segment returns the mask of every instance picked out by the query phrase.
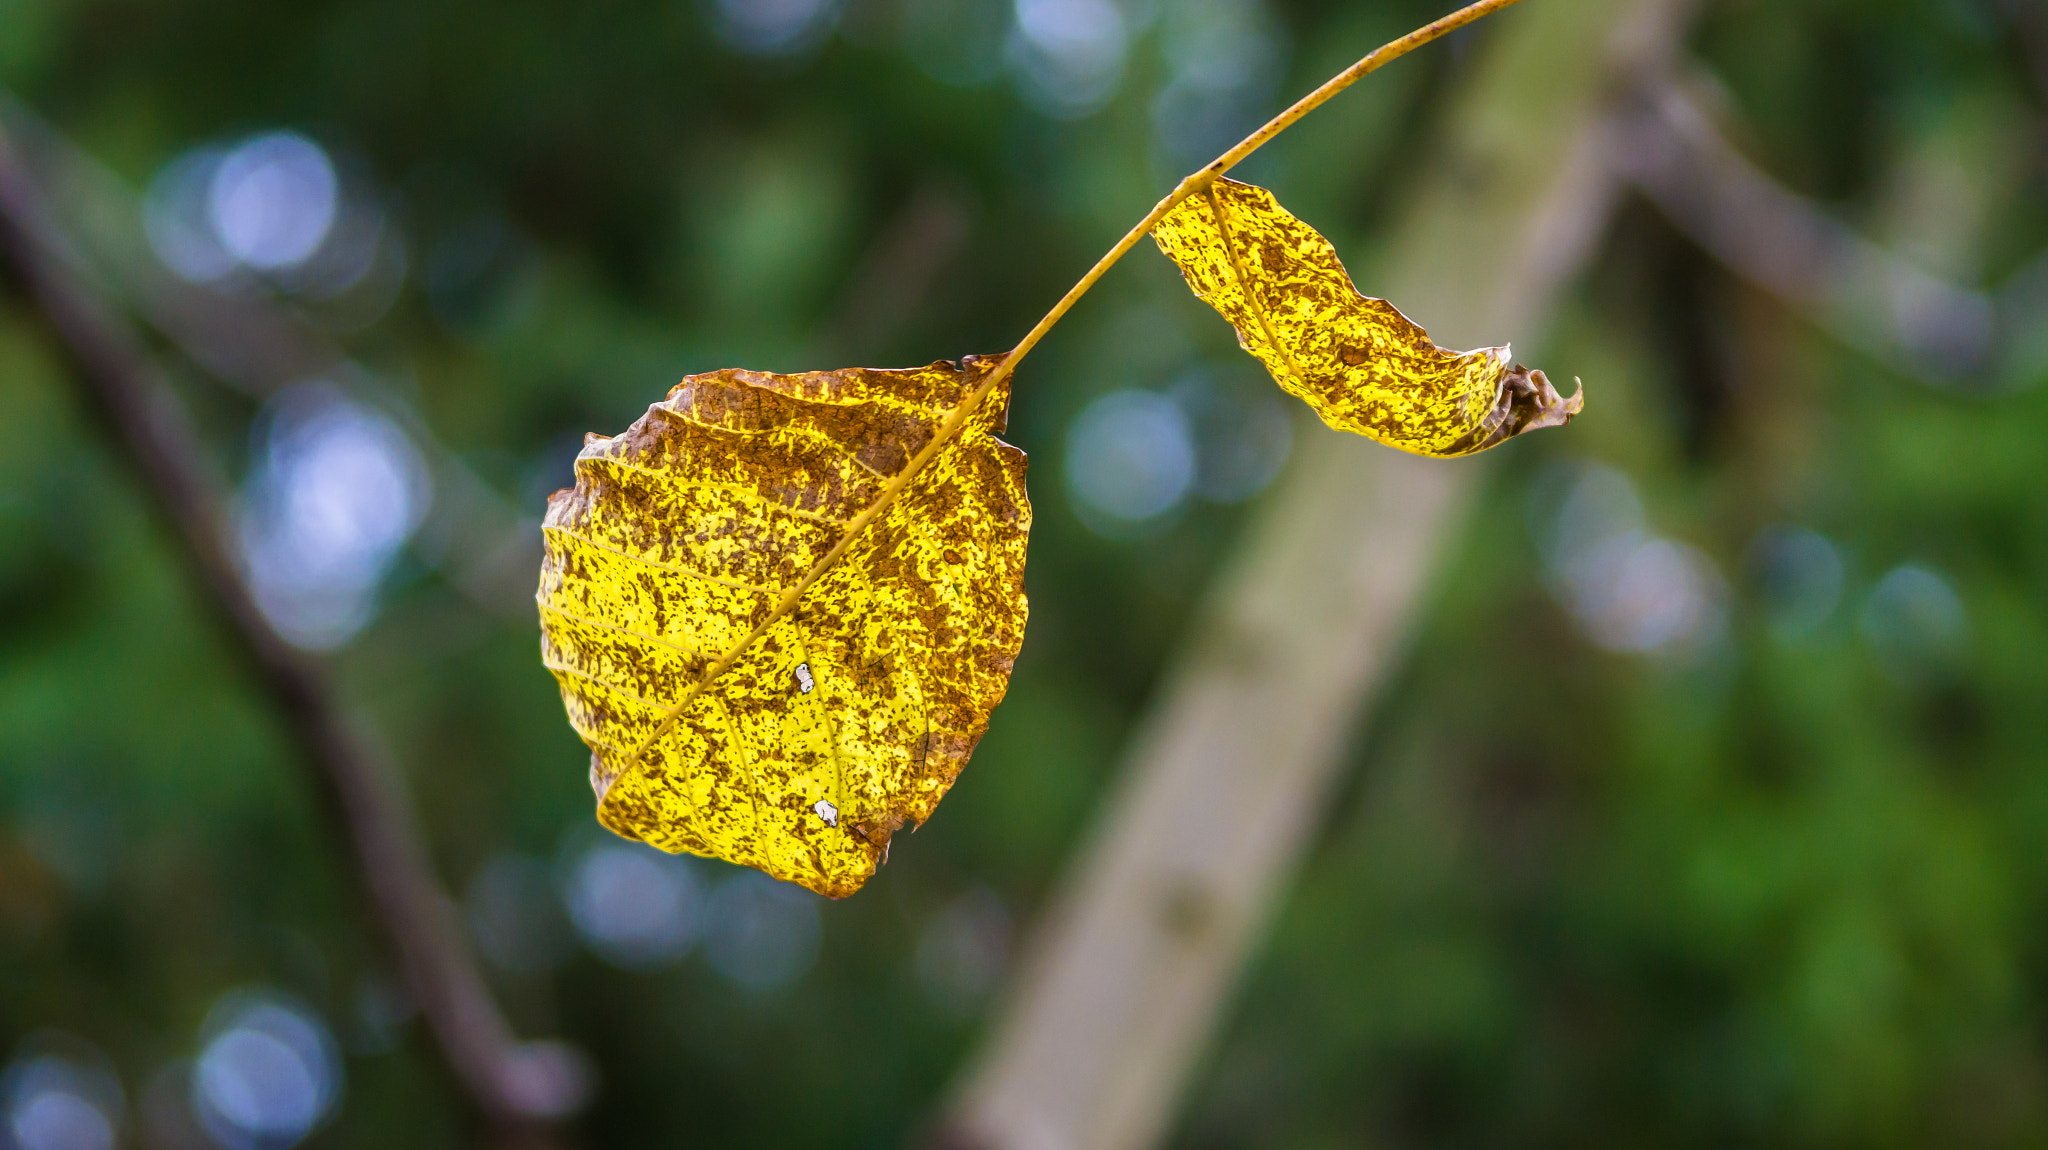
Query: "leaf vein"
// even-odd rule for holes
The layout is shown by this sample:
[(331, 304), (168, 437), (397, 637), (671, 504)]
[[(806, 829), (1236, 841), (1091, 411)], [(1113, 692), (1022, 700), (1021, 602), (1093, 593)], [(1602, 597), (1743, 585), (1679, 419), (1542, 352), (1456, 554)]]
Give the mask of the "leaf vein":
[(675, 490), (688, 491), (693, 487), (728, 491), (740, 496), (762, 508), (832, 526), (843, 526), (848, 519), (804, 510), (766, 499), (758, 492), (736, 484), (701, 481), (685, 484), (674, 475), (633, 464), (608, 456), (595, 456), (587, 462), (602, 462), (621, 469), (653, 478)]
[(540, 600), (539, 605), (543, 611), (551, 612), (573, 622), (623, 634), (665, 647), (693, 658), (710, 658), (707, 653), (694, 650), (668, 640), (657, 637), (627, 626), (605, 622), (585, 617)]
[(657, 711), (663, 711), (666, 705), (643, 697), (632, 691), (607, 681), (580, 669), (544, 659), (543, 666), (552, 672), (569, 675), (581, 679)]
[(1213, 181), (1206, 190), (1219, 233), (1246, 308), (1252, 314), (1266, 338), (1268, 345), (1279, 355), (1298, 385), (1306, 389), (1307, 379), (1289, 350), (1278, 338), (1254, 293), (1253, 287), (1230, 230), (1226, 213)]
[(668, 571), (692, 579), (771, 597), (779, 592), (772, 589), (720, 578), (634, 554), (602, 542), (590, 536), (560, 526), (546, 525), (543, 531), (551, 531), (579, 541), (592, 547), (656, 569)]

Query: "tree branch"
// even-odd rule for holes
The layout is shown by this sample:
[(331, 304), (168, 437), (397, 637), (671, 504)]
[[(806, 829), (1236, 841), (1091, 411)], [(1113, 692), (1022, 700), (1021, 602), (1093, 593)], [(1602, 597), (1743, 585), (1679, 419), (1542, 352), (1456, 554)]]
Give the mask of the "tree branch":
[(355, 874), (447, 1063), (484, 1117), (515, 1145), (545, 1145), (548, 1121), (573, 1107), (581, 1090), (579, 1070), (568, 1049), (552, 1043), (518, 1043), (485, 986), (431, 867), (418, 822), (387, 750), (340, 706), (322, 670), (284, 641), (261, 615), (229, 549), (221, 485), (192, 432), (187, 414), (135, 333), (78, 276), (64, 257), (64, 241), (4, 129), (0, 129), (0, 259), (32, 300), (71, 364), (80, 392), (141, 476), (158, 510), (174, 531), (181, 553), (236, 651), (245, 660), (309, 766), (321, 805), (353, 852)]
[(1717, 129), (1708, 113), (1668, 71), (1647, 77), (1633, 108), (1616, 116), (1616, 144), (1610, 160), (1621, 176), (1639, 188), (1676, 228), (1741, 277), (1794, 306), (1844, 342), (1923, 377), (1945, 382), (1984, 377), (1998, 364), (2001, 338), (1998, 302), (1983, 293), (1953, 285), (1863, 237), (1815, 203), (1786, 188), (1741, 155)]

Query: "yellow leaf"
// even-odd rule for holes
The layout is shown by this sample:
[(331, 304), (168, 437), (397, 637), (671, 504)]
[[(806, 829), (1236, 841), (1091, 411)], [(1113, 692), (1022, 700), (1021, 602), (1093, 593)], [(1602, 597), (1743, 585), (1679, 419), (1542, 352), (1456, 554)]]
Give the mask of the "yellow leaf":
[[(841, 540), (846, 522), (872, 503), (997, 362), (972, 357), (906, 370), (851, 369), (783, 376), (730, 369), (686, 378), (624, 433), (588, 439), (576, 462), (576, 484), (549, 499), (539, 594), (544, 658), (559, 682), (572, 724), (590, 748), (599, 819), (615, 832), (665, 849), (725, 858), (837, 898), (856, 891), (884, 858), (893, 832), (928, 818), (961, 770), (1004, 693), (1028, 612), (1021, 582), (1030, 521), (1023, 452), (1000, 441), (1009, 394), (1006, 379), (800, 601), (693, 698), (705, 669), (773, 615), (777, 602)], [(641, 750), (685, 698), (674, 725)]]
[(1282, 208), (1263, 188), (1220, 178), (1181, 202), (1153, 228), (1154, 240), (1180, 268), (1192, 291), (1236, 326), (1241, 346), (1263, 362), (1281, 387), (1305, 400), (1326, 423), (1420, 455), (1446, 457), (1482, 451), (1530, 429), (1562, 425), (1582, 408), (1581, 395), (1562, 399), (1540, 372), (1511, 366), (1506, 346), (1459, 353), (1441, 350), (1391, 303), (1359, 294), (1327, 239)]

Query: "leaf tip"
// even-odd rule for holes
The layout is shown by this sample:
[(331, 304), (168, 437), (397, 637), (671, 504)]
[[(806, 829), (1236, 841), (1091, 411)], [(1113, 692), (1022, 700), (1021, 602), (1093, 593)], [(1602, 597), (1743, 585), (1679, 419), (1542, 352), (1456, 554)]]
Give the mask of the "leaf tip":
[(1506, 417), (1502, 422), (1494, 443), (1537, 429), (1564, 426), (1584, 408), (1583, 382), (1574, 377), (1578, 388), (1570, 398), (1561, 396), (1541, 369), (1528, 369), (1516, 363), (1503, 379), (1502, 403), (1506, 408)]

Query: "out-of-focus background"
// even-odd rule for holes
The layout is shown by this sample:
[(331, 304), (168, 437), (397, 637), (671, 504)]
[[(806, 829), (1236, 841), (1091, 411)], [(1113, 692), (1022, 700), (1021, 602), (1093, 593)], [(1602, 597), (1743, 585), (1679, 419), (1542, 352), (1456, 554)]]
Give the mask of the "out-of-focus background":
[[(462, 928), (510, 1025), (581, 1067), (564, 1145), (896, 1146), (933, 1135), (1002, 1018), (1034, 1009), (1014, 978), (1054, 891), (1090, 881), (1077, 857), (1144, 716), (1207, 639), (1217, 572), (1242, 567), (1327, 431), (1278, 390), (1148, 243), (1115, 269), (1018, 373), (1009, 437), (1032, 456), (1031, 623), (1009, 696), (953, 795), (857, 897), (833, 904), (718, 862), (664, 857), (596, 829), (581, 750), (536, 651), (537, 517), (587, 431), (618, 432), (686, 372), (906, 365), (1004, 349), (1174, 181), (1359, 54), (1443, 12), (1434, 0), (682, 0), (653, 4), (0, 0), (0, 125), (45, 196), (73, 272), (138, 325), (234, 496), (226, 512), (240, 569), (271, 626), (332, 669), (339, 696), (394, 752)], [(1331, 238), (1368, 295), (1427, 280), (1402, 306), (1455, 345), (1514, 341), (1521, 360), (1587, 386), (1586, 415), (1471, 462), (1383, 661), (1324, 726), (1332, 752), (1197, 1025), (1156, 1137), (1171, 1146), (2021, 1146), (2048, 1141), (2048, 10), (2036, 0), (1721, 0), (1661, 5), (1652, 47), (1544, 23), (1581, 0), (1533, 0), (1377, 73), (1240, 169)], [(463, 1146), (486, 1136), (365, 909), (351, 856), (280, 716), (232, 652), (136, 473), (84, 404), (58, 345), (18, 284), (0, 301), (0, 1145), (28, 1150)], [(1444, 197), (1523, 173), (1556, 189), (1509, 222), (1523, 245), (1466, 244)], [(1498, 331), (1430, 308), (1519, 276), (1535, 281)], [(1533, 108), (1549, 136), (1481, 164), (1465, 146)], [(1599, 25), (1619, 28), (1651, 6), (1601, 0)], [(1448, 237), (1440, 259), (1413, 250), (1425, 216)]]

